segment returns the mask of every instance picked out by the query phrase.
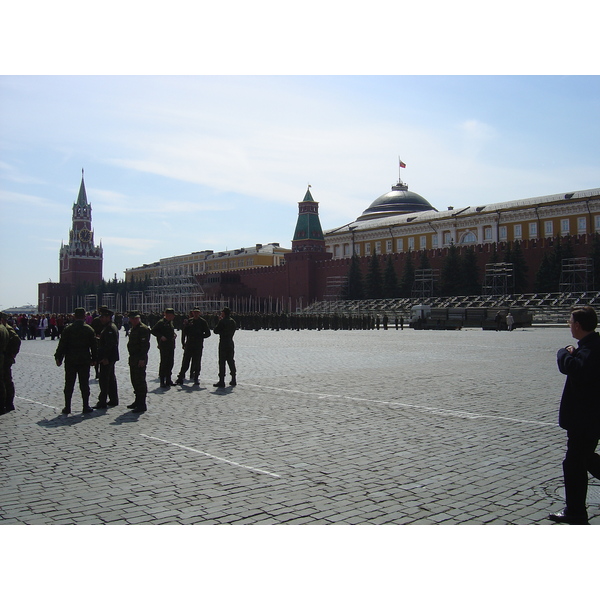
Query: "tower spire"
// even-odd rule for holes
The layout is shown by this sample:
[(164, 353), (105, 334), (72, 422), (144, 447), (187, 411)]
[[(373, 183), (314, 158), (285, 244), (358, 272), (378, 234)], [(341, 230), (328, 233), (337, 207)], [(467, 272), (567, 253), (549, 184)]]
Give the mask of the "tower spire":
[(298, 203), (299, 210), (297, 222), (291, 249), (295, 252), (325, 252), (325, 242), (318, 212), (318, 203), (314, 201), (310, 190), (311, 186), (309, 184), (303, 200)]

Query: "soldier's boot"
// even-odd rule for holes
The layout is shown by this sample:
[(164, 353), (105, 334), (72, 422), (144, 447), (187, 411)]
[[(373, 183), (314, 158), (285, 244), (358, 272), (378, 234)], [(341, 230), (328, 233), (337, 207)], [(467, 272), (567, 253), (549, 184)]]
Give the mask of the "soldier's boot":
[(236, 386), (237, 384), (236, 378), (236, 374), (232, 374), (231, 377), (230, 386)]
[(83, 408), (82, 412), (85, 413), (89, 413), (93, 412), (93, 408), (90, 407), (89, 402), (89, 398), (84, 398), (83, 401)]
[(217, 387), (221, 388), (226, 386), (225, 385), (224, 377), (220, 377), (218, 382), (214, 384), (213, 383), (213, 387)]
[(147, 409), (145, 396), (139, 395), (141, 396), (136, 396), (136, 401), (132, 409), (132, 412), (137, 413), (141, 413), (146, 411)]
[(184, 381), (184, 376), (181, 374), (180, 373), (177, 377), (176, 381), (176, 385), (183, 385)]
[(65, 406), (62, 411), (62, 415), (63, 414), (67, 415), (71, 413), (71, 400), (69, 399), (65, 399)]

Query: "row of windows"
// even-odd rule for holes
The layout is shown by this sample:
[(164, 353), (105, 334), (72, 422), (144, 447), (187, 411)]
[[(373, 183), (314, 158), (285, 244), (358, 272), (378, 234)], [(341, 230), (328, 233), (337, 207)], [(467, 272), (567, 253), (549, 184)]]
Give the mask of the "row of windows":
[[(418, 237), (419, 248), (415, 245), (416, 237), (399, 238), (395, 240), (396, 246), (395, 252), (401, 252), (418, 249), (439, 248), (439, 236), (436, 232), (428, 235), (423, 235)], [(506, 225), (499, 225), (498, 230), (499, 241), (508, 241), (509, 227), (512, 227), (513, 240), (535, 239), (539, 236), (538, 227), (538, 221), (526, 223), (527, 238), (524, 238), (524, 224)], [(373, 251), (377, 254), (382, 254), (384, 243), (386, 253), (394, 253), (394, 240), (388, 240), (384, 242), (378, 241), (374, 242), (354, 243), (355, 254), (361, 255), (363, 250), (365, 256), (371, 255)], [(472, 231), (460, 232), (458, 241), (452, 238), (452, 232), (446, 230), (442, 235), (443, 245), (448, 247), (451, 243), (466, 244), (473, 244), (478, 243), (477, 234)], [(544, 237), (552, 237), (559, 234), (563, 236), (572, 234), (570, 218), (560, 219), (560, 231), (555, 231), (554, 221), (543, 221), (544, 232)], [(352, 252), (352, 246), (349, 242), (342, 245), (333, 245), (333, 251), (334, 257), (351, 256)], [(577, 217), (577, 234), (587, 233), (587, 217)], [(490, 243), (493, 239), (493, 231), (491, 226), (483, 227), (483, 243)], [(595, 231), (600, 231), (600, 215), (594, 215)], [(430, 240), (430, 246), (428, 246), (428, 236)]]

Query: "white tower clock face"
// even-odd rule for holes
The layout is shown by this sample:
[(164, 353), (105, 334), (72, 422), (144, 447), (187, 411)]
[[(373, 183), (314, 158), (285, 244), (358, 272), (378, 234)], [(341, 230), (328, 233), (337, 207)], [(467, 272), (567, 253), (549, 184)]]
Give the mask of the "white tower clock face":
[(91, 231), (85, 228), (79, 232), (79, 239), (83, 242), (89, 242), (91, 238)]

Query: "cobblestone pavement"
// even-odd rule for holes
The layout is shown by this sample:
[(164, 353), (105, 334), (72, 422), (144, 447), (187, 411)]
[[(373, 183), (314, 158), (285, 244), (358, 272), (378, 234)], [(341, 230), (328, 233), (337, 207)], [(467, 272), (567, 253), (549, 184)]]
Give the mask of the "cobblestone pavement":
[[(72, 416), (62, 416), (64, 371), (53, 362), (56, 341), (24, 341), (14, 371), (17, 410), (0, 417), (1, 461), (0, 524), (550, 524), (546, 515), (563, 507), (561, 464), (567, 438), (556, 424), (558, 403), (564, 379), (556, 369), (556, 349), (572, 341), (566, 328), (533, 328), (511, 332), (457, 331), (240, 331), (235, 335), (239, 386), (215, 389), (217, 337), (206, 340), (200, 388), (189, 382), (165, 391), (158, 386), (158, 354), (154, 343), (150, 354), (148, 412), (138, 415), (125, 409), (133, 398), (127, 370), (125, 339), (121, 331), (121, 360), (117, 365), (120, 406), (88, 415), (77, 414), (82, 404), (76, 387)], [(600, 524), (599, 482), (590, 479), (589, 508), (591, 524)], [(92, 379), (92, 397), (98, 395), (97, 381)], [(177, 347), (175, 376), (182, 351)]]

